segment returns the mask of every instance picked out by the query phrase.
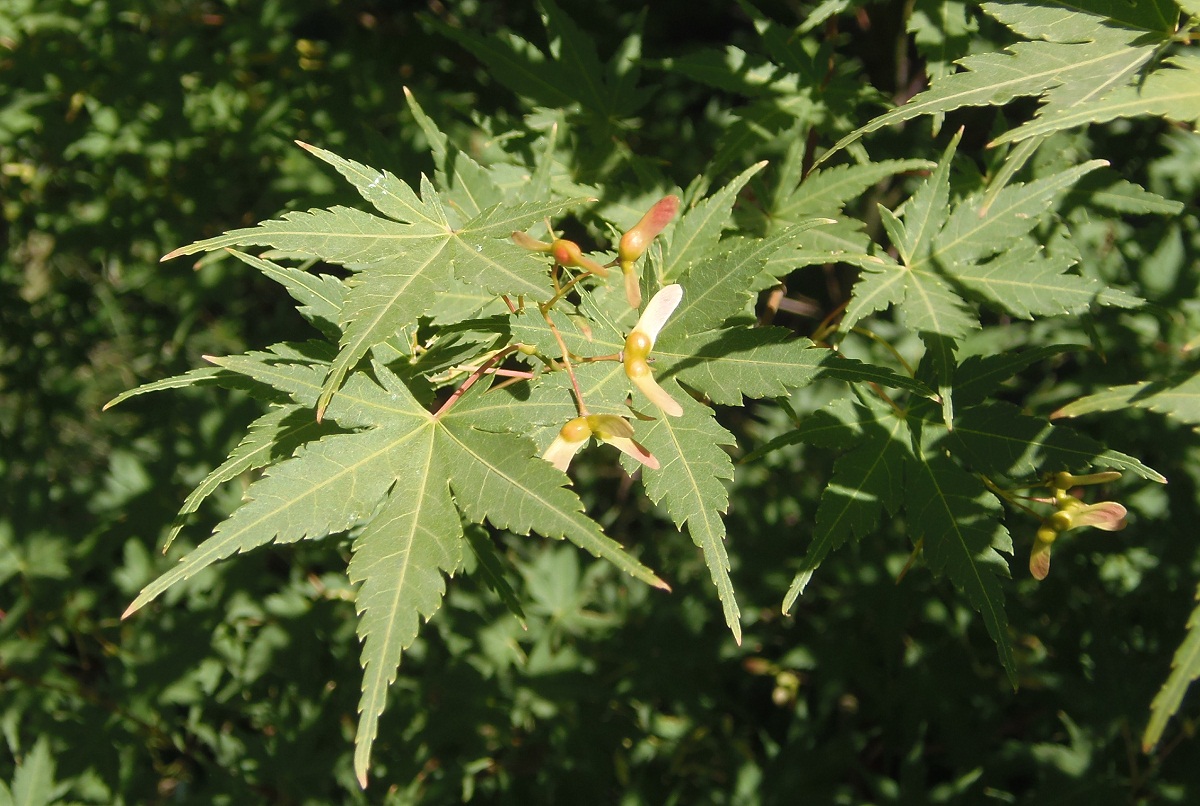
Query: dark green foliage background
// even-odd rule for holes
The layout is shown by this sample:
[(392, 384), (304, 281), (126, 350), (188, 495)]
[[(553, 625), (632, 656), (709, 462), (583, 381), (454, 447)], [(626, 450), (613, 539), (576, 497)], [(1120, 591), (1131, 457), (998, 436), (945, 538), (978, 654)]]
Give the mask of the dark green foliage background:
[[(1190, 612), (1200, 561), (1195, 534), (1200, 439), (1189, 429), (1143, 410), (1086, 419), (1080, 427), (1168, 475), (1169, 487), (1121, 486), (1134, 517), (1125, 533), (1080, 535), (1056, 550), (1054, 574), (1039, 586), (1022, 568), (1034, 526), (1012, 526), (1018, 544), (1009, 607), (1022, 684), (1014, 694), (977, 617), (949, 585), (917, 569), (895, 583), (911, 549), (900, 521), (827, 560), (789, 618), (778, 614), (834, 457), (799, 445), (739, 468), (728, 525), (734, 577), (746, 624), (744, 645), (731, 642), (699, 553), (603, 463), (582, 468), (579, 488), (593, 515), (654, 568), (669, 569), (674, 594), (652, 592), (566, 545), (509, 536), (506, 546), (529, 621), (525, 631), (475, 576), (454, 580), (445, 605), (407, 654), (381, 727), (371, 790), (359, 793), (350, 765), (359, 675), (344, 539), (260, 550), (207, 571), (124, 624), (117, 618), (139, 588), (165, 567), (157, 551), (184, 495), (228, 452), (257, 407), (201, 388), (143, 398), (101, 415), (100, 406), (126, 388), (202, 365), (202, 358), (309, 334), (283, 293), (236, 261), (157, 264), (170, 248), (287, 210), (355, 202), (345, 187), (290, 142), (299, 138), (413, 180), (430, 164), (401, 92), (409, 86), (429, 114), (469, 144), (474, 111), (517, 122), (527, 107), (438, 27), (544, 38), (535, 10), (514, 4), (430, 3), (419, 17), (404, 3), (11, 0), (0, 12), (0, 481), (0, 780), (8, 782), (39, 741), (53, 758), (56, 803), (512, 802), (517, 803), (1189, 803), (1200, 791), (1200, 757), (1189, 700), (1154, 756), (1140, 755), (1138, 739)], [(994, 323), (976, 343), (999, 349), (1093, 338), (1105, 349), (1036, 365), (1005, 396), (1041, 414), (1095, 389), (1185, 371), (1197, 318), (1195, 194), (1200, 180), (1196, 135), (1149, 119), (1060, 136), (1059, 150), (1110, 159), (1125, 177), (1190, 205), (1182, 216), (1092, 222), (1085, 207), (1068, 213), (1074, 226), (1095, 228), (1094, 273), (1150, 300), (1151, 307), (1087, 322)], [(643, 158), (682, 185), (705, 170), (740, 95), (647, 68), (651, 100), (639, 123), (621, 134), (636, 157), (602, 180), (636, 183)], [(869, 4), (839, 18), (838, 68), (869, 79), (881, 96), (901, 100), (919, 71), (919, 53), (902, 46), (901, 4)], [(644, 21), (644, 55), (655, 60), (756, 40), (746, 13), (724, 2), (653, 3)], [(998, 157), (983, 149), (996, 111), (954, 114), (934, 140), (926, 120), (869, 140), (872, 157), (937, 157), (954, 128), (967, 124), (966, 152), (986, 171)], [(562, 4), (607, 54), (638, 20), (620, 4)], [(812, 267), (788, 284), (827, 309), (843, 301), (853, 275)], [(774, 406), (732, 411), (725, 420), (751, 450), (787, 425)], [(179, 541), (192, 546), (239, 501), (242, 487), (219, 493)], [(880, 111), (865, 84), (846, 105), (843, 132)], [(790, 27), (812, 11), (801, 3), (769, 3), (761, 10)], [(769, 141), (753, 145), (718, 180), (761, 158), (778, 159)], [(815, 386), (791, 401), (800, 413), (824, 402)], [(809, 333), (816, 322), (782, 315), (779, 322)], [(860, 215), (902, 195), (864, 198)]]

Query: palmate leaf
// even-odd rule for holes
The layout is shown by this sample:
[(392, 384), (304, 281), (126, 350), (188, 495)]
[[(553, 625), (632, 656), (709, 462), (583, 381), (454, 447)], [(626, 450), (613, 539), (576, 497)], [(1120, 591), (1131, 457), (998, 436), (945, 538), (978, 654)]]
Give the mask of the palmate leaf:
[(954, 339), (963, 338), (970, 330), (979, 328), (978, 317), (956, 293), (934, 271), (909, 268), (887, 258), (876, 263), (863, 265), (863, 273), (855, 286), (840, 329), (847, 330), (872, 313), (894, 307), (901, 312), (906, 327), (912, 331), (939, 334)]
[[(1148, 754), (1159, 742), (1170, 718), (1179, 710), (1188, 688), (1200, 675), (1200, 604), (1192, 612), (1187, 623), (1187, 635), (1176, 651), (1171, 663), (1171, 673), (1151, 704), (1151, 716), (1142, 738), (1142, 750)], [(1200, 587), (1195, 597), (1200, 601)]]
[[(667, 588), (661, 580), (602, 533), (596, 523), (583, 514), (580, 499), (562, 487), (568, 478), (535, 456), (530, 440), (513, 434), (488, 433), (475, 427), (470, 406), (455, 409), (440, 418), (427, 413), (395, 375), (376, 365), (380, 386), (361, 372), (353, 375), (328, 414), (346, 417), (344, 424), (371, 424), (365, 430), (328, 436), (303, 446), (294, 457), (274, 465), (247, 491), (247, 502), (214, 530), (213, 535), (138, 594), (125, 616), (222, 558), (272, 542), (285, 543), (343, 531), (356, 524), (365, 525), (354, 545), (353, 579), (364, 581), (359, 593), (365, 672), (355, 772), (364, 783), (377, 720), (402, 650), (413, 641), (418, 616), (430, 617), (445, 590), (439, 574), (453, 572), (460, 562), (462, 533), (457, 514), (522, 534), (533, 532), (552, 538), (566, 538), (650, 585)], [(282, 387), (305, 405), (319, 393), (319, 373), (304, 365), (271, 363), (261, 357), (231, 364), (263, 381)]]
[[(722, 447), (735, 444), (734, 436), (717, 423), (711, 409), (691, 399), (669, 379), (663, 387), (683, 404), (683, 415), (679, 417), (661, 417), (638, 431), (637, 438), (659, 461), (660, 469), (644, 469), (643, 481), (647, 495), (651, 500), (664, 506), (678, 528), (686, 527), (693, 541), (702, 551), (722, 605), (726, 622), (739, 645), (742, 637), (739, 609), (730, 576), (730, 564), (724, 541), (726, 532), (722, 516), (728, 506), (728, 492), (723, 481), (733, 479), (732, 460)], [(626, 457), (621, 458), (627, 470), (632, 471), (636, 465)]]
[(1055, 427), (1045, 420), (1024, 414), (1015, 406), (998, 400), (963, 410), (956, 419), (955, 428), (947, 439), (952, 451), (971, 465), (973, 469), (986, 474), (1001, 474), (1013, 478), (1026, 478), (1057, 470), (1075, 471), (1090, 467), (1118, 470), (1131, 473), (1148, 480), (1165, 483), (1165, 477), (1136, 459), (1104, 447), (1085, 436), (1069, 429)]
[[(797, 430), (762, 449), (773, 449), (787, 443), (802, 442), (842, 449), (851, 446), (837, 461), (818, 508), (813, 540), (783, 603), (785, 613), (829, 552), (875, 528), (882, 513), (905, 512), (908, 535), (924, 550), (930, 569), (948, 576), (981, 615), (1009, 677), (1015, 681), (1015, 665), (1006, 627), (1002, 587), (998, 578), (1009, 576), (1008, 565), (997, 549), (1011, 552), (1011, 541), (1000, 522), (1001, 506), (980, 480), (945, 455), (945, 446), (937, 442), (947, 433), (931, 422), (865, 397), (862, 401), (838, 400), (807, 419)], [(913, 448), (923, 440), (931, 445), (918, 454)]]
[(1011, 552), (1011, 540), (999, 520), (1001, 505), (976, 477), (964, 472), (950, 460), (936, 454), (921, 458), (915, 457), (907, 464), (905, 497), (909, 528), (914, 538), (923, 540), (923, 553), (931, 569), (937, 573), (944, 573), (965, 595), (982, 617), (986, 628), (996, 645), (1002, 663), (1012, 683), (1016, 686), (1016, 667), (1009, 638), (1000, 577), (1009, 577), (1008, 564), (995, 548), (998, 543)]
[(816, 514), (813, 538), (797, 575), (809, 574), (818, 567), (828, 553), (840, 547), (849, 538), (860, 539), (875, 528), (883, 511), (895, 514), (903, 503), (904, 471), (910, 438), (905, 422), (890, 409), (881, 405), (869, 406), (842, 398), (814, 414), (796, 434), (798, 439), (812, 442), (829, 441), (841, 446), (854, 446), (836, 460), (831, 478), (823, 494)]
[(258, 226), (234, 231), (175, 250), (164, 258), (238, 245), (267, 245), (341, 264), (355, 270), (339, 314), (340, 347), (316, 404), (319, 418), (348, 373), (374, 347), (430, 309), (438, 291), (451, 285), (451, 276), (495, 294), (529, 295), (534, 299), (546, 299), (553, 293), (543, 263), (508, 240), (509, 234), (578, 204), (581, 200), (491, 206), (456, 229), (451, 227), (432, 184), (423, 183), (421, 197), (393, 176), (310, 147), (310, 151), (335, 166), (371, 203), (382, 205), (389, 213), (415, 221), (393, 221), (346, 207), (285, 214), (282, 219), (262, 222)]
[(719, 191), (696, 204), (684, 213), (676, 223), (670, 235), (659, 272), (662, 283), (672, 282), (703, 258), (708, 258), (720, 239), (722, 229), (729, 220), (733, 205), (738, 192), (768, 163), (764, 162), (757, 163), (744, 171)]
[(936, 334), (952, 339), (959, 339), (978, 325), (976, 317), (959, 296), (953, 292), (927, 258), (933, 234), (944, 224), (949, 193), (949, 169), (960, 135), (956, 135), (951, 141), (934, 171), (913, 195), (905, 209), (903, 223), (890, 213), (881, 212), (883, 222), (904, 263), (900, 264), (881, 254), (875, 262), (863, 265), (862, 275), (854, 287), (841, 327), (846, 332), (867, 315), (893, 307), (902, 312), (906, 326), (914, 332)]
[(1157, 382), (1144, 382), (1114, 387), (1079, 399), (1058, 409), (1051, 417), (1074, 417), (1096, 412), (1119, 411), (1132, 407), (1150, 410), (1195, 427), (1200, 427), (1200, 373), (1183, 378)]
[(876, 264), (864, 264), (863, 274), (854, 290), (841, 327), (850, 328), (867, 315), (894, 305), (910, 330), (957, 340), (979, 326), (977, 316), (961, 296), (970, 292), (1009, 313), (1026, 318), (1083, 311), (1092, 305), (1132, 307), (1141, 303), (1136, 297), (1103, 286), (1097, 281), (1064, 273), (1073, 263), (1067, 258), (1042, 256), (1040, 248), (1028, 236), (1062, 195), (1081, 177), (1106, 164), (1098, 159), (1026, 184), (1010, 185), (993, 194), (977, 194), (949, 206), (949, 168), (959, 138), (956, 134), (934, 172), (905, 205), (903, 220), (886, 210), (881, 210), (882, 220), (904, 263), (897, 263), (882, 256)]
[(250, 424), (247, 434), (224, 462), (208, 474), (186, 498), (164, 543), (163, 552), (167, 550), (186, 523), (186, 516), (197, 511), (200, 505), (222, 484), (244, 473), (273, 463), (289, 456), (300, 446), (335, 431), (330, 425), (317, 422), (306, 407), (293, 404), (273, 408)]
[[(1105, 25), (1105, 15), (1122, 12), (1120, 4), (1067, 3), (1036, 0), (1022, 3), (987, 3), (983, 8), (1018, 33), (1039, 40), (1016, 43), (1002, 52), (969, 56), (958, 61), (962, 71), (935, 80), (930, 89), (913, 97), (905, 105), (879, 116), (842, 139), (818, 159), (819, 163), (872, 131), (925, 115), (939, 115), (966, 106), (1003, 105), (1020, 96), (1042, 97), (1041, 129), (1028, 128), (1022, 136), (1032, 136), (1038, 131), (1059, 130), (1088, 121), (1072, 118), (1098, 100), (1134, 85), (1139, 70), (1153, 57), (1158, 46), (1169, 38), (1175, 21), (1166, 12), (1140, 16), (1135, 24), (1125, 14), (1118, 25)], [(1159, 8), (1160, 3), (1142, 2), (1142, 6)], [(1165, 10), (1170, 4), (1164, 1), (1160, 6)]]

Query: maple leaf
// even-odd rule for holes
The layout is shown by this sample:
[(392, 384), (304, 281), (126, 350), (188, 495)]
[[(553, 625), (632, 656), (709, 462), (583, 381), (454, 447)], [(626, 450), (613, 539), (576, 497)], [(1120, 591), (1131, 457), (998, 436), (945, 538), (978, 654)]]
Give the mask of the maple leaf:
[(952, 204), (950, 200), (950, 166), (962, 132), (952, 139), (932, 175), (912, 194), (900, 217), (881, 207), (882, 222), (901, 261), (882, 254), (874, 264), (863, 264), (863, 275), (855, 286), (841, 328), (848, 329), (873, 312), (896, 307), (909, 330), (957, 341), (980, 324), (967, 298), (980, 299), (1021, 318), (1081, 312), (1094, 305), (1134, 308), (1143, 301), (1092, 279), (1066, 273), (1075, 259), (1060, 255), (1047, 255), (1028, 235), (1046, 217), (1054, 202), (1082, 177), (1107, 163), (1095, 160), (1025, 184), (1008, 185), (995, 193), (975, 194)]
[(164, 259), (238, 245), (266, 245), (308, 255), (355, 270), (339, 312), (340, 346), (316, 405), (320, 417), (346, 376), (370, 349), (428, 310), (439, 292), (456, 278), (494, 294), (529, 295), (536, 299), (547, 299), (553, 294), (543, 266), (509, 240), (509, 234), (585, 201), (581, 199), (541, 203), (498, 204), (480, 212), (456, 229), (452, 227), (436, 191), (425, 181), (420, 197), (398, 178), (311, 147), (309, 151), (337, 167), (371, 203), (394, 220), (343, 207), (286, 214), (281, 218), (198, 242), (169, 253)]
[[(1187, 635), (1174, 654), (1171, 664), (1171, 672), (1151, 704), (1151, 717), (1142, 736), (1142, 750), (1148, 754), (1159, 742), (1169, 720), (1180, 708), (1188, 688), (1200, 675), (1200, 604), (1189, 615), (1187, 623)], [(1200, 601), (1200, 587), (1195, 598)]]
[(1080, 398), (1054, 412), (1051, 417), (1074, 417), (1096, 412), (1119, 411), (1131, 407), (1145, 409), (1156, 412), (1196, 428), (1200, 426), (1200, 373), (1185, 377), (1153, 382), (1143, 382), (1118, 386)]
[[(344, 531), (357, 524), (365, 527), (355, 541), (351, 577), (363, 583), (358, 596), (365, 673), (355, 770), (364, 784), (375, 725), (401, 653), (415, 637), (416, 617), (430, 617), (445, 590), (439, 574), (452, 573), (460, 562), (462, 534), (457, 513), (522, 535), (534, 531), (547, 537), (567, 538), (649, 584), (665, 588), (665, 583), (622, 550), (584, 513), (577, 496), (561, 487), (567, 478), (536, 457), (533, 442), (514, 434), (489, 432), (476, 427), (469, 404), (438, 418), (426, 411), (395, 374), (376, 364), (377, 383), (362, 373), (354, 373), (327, 414), (340, 425), (364, 430), (330, 435), (307, 443), (291, 457), (275, 464), (246, 493), (247, 501), (175, 567), (145, 587), (126, 611), (125, 617), (220, 559), (269, 543), (287, 543)], [(321, 392), (322, 367), (281, 361), (277, 352), (225, 359), (222, 364), (290, 394), (300, 405), (309, 405)]]
[(877, 528), (882, 513), (905, 515), (906, 531), (925, 557), (932, 571), (946, 574), (979, 612), (1011, 679), (1015, 680), (1015, 664), (1007, 632), (1003, 589), (998, 580), (1010, 574), (1003, 554), (1012, 552), (1011, 540), (1003, 523), (1001, 503), (980, 478), (1032, 478), (1054, 471), (1091, 467), (1112, 468), (1164, 483), (1162, 475), (1133, 458), (1109, 449), (1082, 435), (1020, 412), (1016, 407), (985, 398), (1010, 376), (1037, 361), (1056, 355), (1069, 347), (1050, 346), (1015, 354), (971, 357), (959, 363), (948, 353), (945, 375), (947, 390), (955, 395), (957, 406), (952, 429), (940, 420), (938, 403), (918, 397), (904, 407), (889, 399), (862, 395), (857, 399), (837, 399), (803, 421), (797, 428), (761, 447), (750, 459), (799, 441), (841, 451), (818, 507), (812, 540), (782, 605), (787, 613), (829, 553)]
[(1163, 70), (1143, 76), (1139, 73), (1173, 33), (1178, 13), (1171, 4), (1151, 2), (1138, 5), (1106, 3), (1093, 12), (1086, 5), (1044, 0), (1040, 2), (984, 2), (983, 9), (1018, 34), (1034, 40), (1015, 43), (1002, 52), (966, 56), (956, 62), (963, 70), (936, 78), (929, 89), (912, 97), (907, 103), (876, 118), (842, 138), (817, 161), (823, 161), (870, 132), (925, 115), (939, 115), (966, 106), (1003, 105), (1016, 98), (1035, 95), (1044, 101), (1035, 120), (1007, 133), (996, 143), (1029, 138), (1087, 123), (1122, 116), (1160, 113), (1163, 106), (1184, 103), (1182, 117), (1192, 119), (1196, 97), (1196, 83), (1179, 74), (1156, 79), (1154, 89), (1143, 96), (1138, 87)]

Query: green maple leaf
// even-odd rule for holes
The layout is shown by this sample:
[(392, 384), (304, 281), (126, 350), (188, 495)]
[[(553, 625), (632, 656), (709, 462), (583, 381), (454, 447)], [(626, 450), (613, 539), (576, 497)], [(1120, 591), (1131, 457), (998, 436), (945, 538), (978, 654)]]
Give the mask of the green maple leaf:
[(1008, 564), (995, 548), (999, 545), (1011, 553), (1011, 540), (999, 520), (1001, 504), (976, 477), (964, 472), (946, 457), (936, 455), (912, 459), (906, 469), (906, 510), (912, 535), (923, 542), (923, 552), (932, 571), (946, 574), (979, 613), (996, 646), (1002, 663), (1012, 683), (1016, 685), (1016, 667), (1009, 638), (1000, 577), (1009, 577)]
[[(1176, 651), (1171, 663), (1171, 672), (1151, 704), (1151, 717), (1143, 734), (1142, 743), (1143, 752), (1149, 753), (1158, 744), (1169, 720), (1180, 708), (1188, 688), (1200, 675), (1200, 604), (1192, 612), (1187, 621), (1187, 635)], [(1195, 598), (1200, 599), (1200, 587)]]
[(164, 258), (239, 245), (267, 245), (347, 266), (355, 271), (339, 311), (340, 349), (316, 404), (321, 415), (348, 374), (369, 350), (430, 309), (439, 291), (451, 285), (455, 277), (495, 295), (508, 294), (547, 299), (552, 292), (544, 264), (508, 240), (510, 234), (584, 200), (493, 205), (454, 229), (433, 186), (424, 182), (420, 197), (397, 177), (310, 147), (310, 151), (333, 165), (356, 186), (362, 196), (395, 221), (345, 207), (285, 214), (281, 219), (262, 222), (256, 227), (237, 230), (175, 250)]
[[(276, 463), (247, 492), (247, 501), (175, 567), (145, 587), (126, 611), (126, 616), (220, 559), (269, 543), (285, 543), (320, 537), (359, 525), (365, 527), (355, 541), (351, 577), (364, 582), (358, 598), (366, 671), (355, 769), (365, 783), (370, 747), (387, 686), (393, 680), (401, 652), (414, 640), (417, 616), (430, 617), (445, 590), (439, 574), (453, 572), (460, 562), (462, 533), (457, 514), (521, 534), (533, 531), (551, 538), (567, 538), (653, 586), (666, 587), (660, 579), (627, 554), (584, 514), (577, 496), (561, 487), (567, 478), (534, 455), (533, 443), (516, 435), (479, 430), (467, 405), (437, 418), (424, 409), (396, 376), (377, 364), (374, 371), (382, 386), (360, 373), (353, 375), (327, 414), (345, 427), (368, 426), (364, 430), (327, 436), (303, 445), (292, 458)], [(226, 363), (292, 395), (303, 406), (320, 394), (321, 369), (302, 364), (274, 362), (261, 355)]]
[(1002, 585), (998, 578), (1008, 576), (1008, 566), (996, 548), (1011, 552), (1011, 542), (1000, 522), (1001, 506), (979, 479), (942, 454), (936, 445), (921, 454), (913, 449), (923, 440), (922, 433), (944, 434), (930, 422), (864, 397), (862, 401), (838, 400), (807, 420), (799, 429), (765, 447), (763, 451), (801, 441), (849, 450), (839, 457), (819, 503), (812, 542), (782, 606), (786, 613), (826, 556), (850, 539), (859, 539), (876, 527), (884, 510), (892, 515), (904, 510), (909, 535), (922, 548), (932, 571), (946, 574), (980, 613), (1009, 677), (1015, 681), (1015, 664), (1006, 628)]
[(803, 575), (816, 569), (828, 553), (838, 548), (851, 538), (859, 539), (875, 529), (884, 510), (893, 515), (902, 507), (904, 487), (904, 469), (911, 439), (903, 419), (890, 409), (867, 399), (861, 402), (841, 398), (813, 415), (795, 433), (795, 440), (850, 448), (836, 460), (831, 477), (818, 505), (813, 538), (798, 574)]
[(944, 223), (949, 195), (949, 169), (960, 135), (955, 135), (931, 176), (913, 195), (906, 207), (903, 222), (881, 207), (882, 220), (903, 261), (899, 263), (881, 254), (876, 263), (863, 265), (863, 274), (855, 285), (841, 328), (848, 331), (865, 316), (892, 306), (902, 312), (906, 326), (915, 332), (939, 334), (954, 339), (960, 338), (978, 325), (976, 318), (959, 295), (954, 292), (928, 258), (933, 235)]
[[(1034, 96), (1044, 101), (1036, 121), (1007, 134), (1004, 141), (1035, 136), (1104, 118), (1105, 110), (1121, 110), (1121, 102), (1113, 103), (1112, 98), (1122, 98), (1129, 114), (1144, 114), (1153, 109), (1154, 100), (1147, 98), (1132, 102), (1125, 97), (1139, 84), (1139, 72), (1174, 31), (1176, 11), (1170, 2), (1141, 3), (1142, 14), (1128, 14), (1129, 6), (1115, 3), (1065, 3), (1048, 1), (1027, 3), (984, 3), (984, 10), (1021, 35), (1034, 39), (1012, 45), (1002, 52), (973, 55), (957, 60), (962, 72), (943, 75), (901, 107), (881, 115), (843, 138), (818, 160), (822, 161), (872, 131), (925, 115), (940, 115), (965, 106), (1003, 105), (1016, 98)], [(1180, 100), (1174, 88), (1161, 92), (1162, 104)]]
[(1003, 475), (1012, 478), (1029, 478), (1051, 471), (1064, 470), (1072, 471), (1089, 467), (1111, 469), (1132, 473), (1142, 478), (1162, 483), (1166, 481), (1163, 476), (1134, 458), (1103, 447), (1086, 436), (1065, 428), (1057, 428), (1045, 420), (1023, 414), (1017, 407), (997, 400), (966, 409), (957, 416), (954, 429), (948, 438), (951, 450), (980, 472), (990, 475)]
[(997, 192), (976, 194), (950, 204), (950, 167), (961, 133), (952, 139), (936, 169), (904, 206), (902, 218), (881, 207), (881, 219), (900, 258), (900, 263), (881, 255), (875, 264), (863, 264), (864, 271), (854, 290), (841, 327), (848, 330), (870, 313), (896, 307), (909, 330), (957, 341), (980, 324), (964, 293), (1022, 318), (1080, 312), (1094, 305), (1135, 307), (1142, 301), (1091, 279), (1066, 273), (1075, 260), (1061, 255), (1047, 256), (1030, 235), (1054, 205), (1080, 178), (1106, 164), (1098, 159), (1026, 184), (1007, 185)]
[(951, 367), (950, 381), (958, 404), (952, 431), (937, 420), (937, 403), (917, 398), (904, 408), (863, 394), (859, 399), (839, 399), (804, 419), (799, 427), (756, 450), (747, 460), (799, 441), (841, 451), (817, 509), (813, 539), (782, 605), (786, 613), (829, 553), (877, 528), (881, 515), (905, 513), (908, 533), (922, 547), (931, 569), (949, 577), (980, 613), (1010, 677), (1015, 675), (1013, 656), (1007, 635), (1001, 579), (1010, 574), (1001, 552), (1011, 553), (1011, 540), (1001, 521), (1001, 506), (976, 473), (1015, 478), (1039, 477), (1047, 472), (1095, 467), (1124, 470), (1153, 481), (1166, 481), (1160, 474), (1133, 458), (1108, 449), (1082, 435), (1056, 427), (1002, 402), (982, 402), (1010, 376), (1037, 362), (1072, 348), (1057, 344), (1019, 353), (969, 357)]
[(1178, 379), (1153, 382), (1142, 382), (1114, 387), (1079, 399), (1062, 407), (1054, 413), (1052, 417), (1074, 417), (1096, 412), (1120, 411), (1132, 407), (1150, 410), (1195, 427), (1200, 427), (1200, 373)]
[[(647, 497), (665, 507), (678, 528), (686, 527), (693, 541), (702, 551), (721, 602), (726, 622), (739, 645), (742, 637), (739, 609), (729, 574), (730, 564), (724, 542), (726, 530), (721, 516), (728, 508), (728, 492), (722, 480), (733, 479), (732, 461), (723, 447), (735, 444), (734, 436), (716, 422), (712, 409), (694, 401), (668, 380), (664, 388), (683, 403), (683, 417), (662, 417), (637, 430), (637, 439), (660, 461), (660, 469), (644, 469), (643, 480)], [(627, 469), (634, 469), (629, 460), (623, 459)]]

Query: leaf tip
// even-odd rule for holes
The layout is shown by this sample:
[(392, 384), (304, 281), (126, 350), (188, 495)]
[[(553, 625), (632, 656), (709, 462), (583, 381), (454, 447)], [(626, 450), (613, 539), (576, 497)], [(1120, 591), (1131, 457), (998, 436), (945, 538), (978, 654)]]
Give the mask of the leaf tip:
[(182, 255), (186, 253), (186, 247), (180, 247), (168, 253), (160, 258), (159, 262), (166, 262)]
[(123, 621), (127, 619), (141, 607), (136, 599), (133, 603), (131, 603), (121, 615), (119, 620)]

